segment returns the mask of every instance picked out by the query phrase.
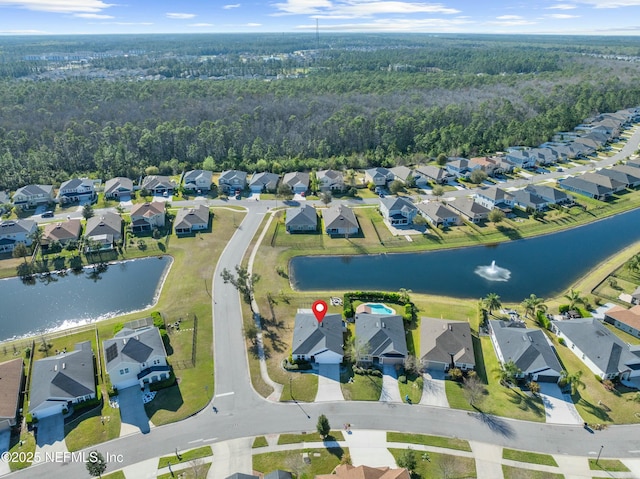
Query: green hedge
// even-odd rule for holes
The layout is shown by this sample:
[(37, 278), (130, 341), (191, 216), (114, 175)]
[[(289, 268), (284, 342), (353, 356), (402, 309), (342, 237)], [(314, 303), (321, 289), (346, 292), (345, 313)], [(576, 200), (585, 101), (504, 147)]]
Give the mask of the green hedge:
[(346, 319), (353, 318), (355, 314), (355, 310), (353, 306), (353, 301), (374, 302), (383, 302), (396, 304), (404, 306), (403, 317), (405, 321), (409, 322), (414, 320), (416, 311), (415, 305), (408, 299), (408, 295), (403, 295), (399, 293), (393, 292), (359, 291), (345, 293), (343, 297), (343, 317)]

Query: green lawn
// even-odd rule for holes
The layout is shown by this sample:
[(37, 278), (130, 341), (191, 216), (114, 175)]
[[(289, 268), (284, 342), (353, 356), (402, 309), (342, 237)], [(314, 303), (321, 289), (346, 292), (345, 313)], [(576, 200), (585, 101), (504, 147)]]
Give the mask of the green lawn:
[(419, 404), (423, 391), (422, 384), (423, 386), (423, 379), (421, 375), (417, 374), (405, 374), (407, 381), (406, 383), (398, 382), (399, 389), (401, 397), (405, 401), (407, 394), (413, 404)]
[(564, 479), (564, 475), (560, 474), (546, 472), (520, 468), (504, 465), (502, 467), (504, 479)]
[[(330, 474), (340, 463), (340, 461), (344, 454), (348, 454), (348, 449), (338, 448), (332, 448), (330, 449), (312, 449), (296, 450), (268, 453), (253, 455), (253, 469), (265, 474), (278, 469), (292, 472), (297, 474), (297, 479), (313, 479), (316, 475), (323, 474)], [(303, 461), (303, 453), (307, 453), (310, 460), (308, 464)]]
[(123, 471), (121, 470), (105, 475), (102, 476), (102, 479), (126, 479)]
[(599, 470), (611, 472), (631, 472), (620, 460), (614, 459), (599, 459), (596, 465), (596, 459), (589, 459), (589, 465), (591, 470)]
[[(15, 471), (23, 469), (31, 465), (31, 461), (26, 461), (29, 458), (33, 458), (36, 450), (36, 443), (34, 435), (31, 433), (23, 430), (19, 438), (12, 437), (9, 452), (12, 453), (18, 453), (16, 457), (18, 459), (23, 458), (25, 461), (10, 461), (9, 464), (11, 471)], [(20, 453), (24, 453), (22, 457)], [(19, 442), (22, 441), (22, 444)]]
[(285, 380), (280, 401), (289, 401), (294, 400), (306, 402), (313, 402), (316, 396), (318, 387), (318, 378), (316, 374), (299, 372), (286, 373), (291, 380)]
[(468, 441), (459, 439), (439, 436), (435, 436), (420, 434), (416, 434), (397, 432), (387, 432), (387, 442), (394, 442), (405, 443), (439, 447), (471, 452), (472, 451)]
[[(316, 432), (311, 432), (307, 434), (280, 434), (277, 444), (279, 445), (290, 444), (295, 444), (305, 442), (323, 442), (322, 437)], [(336, 430), (332, 430), (326, 440), (327, 441), (344, 441), (344, 437), (342, 431)]]
[(255, 437), (252, 446), (252, 448), (257, 448), (264, 447), (268, 446), (268, 443), (267, 439), (263, 436), (257, 436), (259, 437)]
[[(422, 453), (414, 450), (417, 460), (417, 466), (412, 476), (412, 479), (429, 479), (442, 477), (446, 477), (452, 479), (467, 479), (477, 477), (475, 462), (472, 458), (463, 457), (452, 455), (429, 452), (430, 453)], [(397, 461), (407, 449), (400, 449), (390, 448), (389, 450)]]
[(69, 451), (77, 451), (119, 437), (121, 425), (120, 411), (111, 407), (106, 392), (106, 387), (102, 392), (103, 400), (102, 407), (98, 407), (85, 413), (74, 421), (65, 424), (65, 439), (66, 445)]
[[(167, 473), (157, 476), (157, 479), (173, 479), (178, 476), (181, 479), (200, 479), (206, 477), (211, 466), (211, 463), (202, 463), (194, 462), (187, 467), (174, 472), (175, 474)], [(176, 476), (176, 472), (179, 474)]]
[[(362, 401), (378, 401), (382, 390), (382, 378), (377, 376), (369, 375), (359, 375), (352, 372), (351, 366), (348, 366), (346, 372), (341, 374), (341, 387), (345, 400)], [(353, 382), (349, 382), (349, 378), (353, 378)]]
[(177, 458), (175, 454), (159, 458), (158, 466), (157, 468), (159, 469), (167, 467), (170, 463), (173, 465), (187, 463), (192, 460), (207, 457), (214, 455), (213, 454), (211, 446), (205, 446), (193, 449), (187, 451), (179, 451), (180, 459)]
[(553, 456), (547, 454), (543, 454), (525, 451), (503, 448), (503, 458), (515, 461), (544, 465), (553, 466), (559, 466), (553, 457)]

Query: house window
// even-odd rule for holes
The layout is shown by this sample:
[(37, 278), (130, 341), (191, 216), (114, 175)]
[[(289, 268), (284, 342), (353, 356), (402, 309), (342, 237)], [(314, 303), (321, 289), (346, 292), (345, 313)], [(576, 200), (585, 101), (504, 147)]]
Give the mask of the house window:
[(129, 372), (129, 368), (123, 368), (125, 369), (120, 369), (120, 375), (128, 374)]

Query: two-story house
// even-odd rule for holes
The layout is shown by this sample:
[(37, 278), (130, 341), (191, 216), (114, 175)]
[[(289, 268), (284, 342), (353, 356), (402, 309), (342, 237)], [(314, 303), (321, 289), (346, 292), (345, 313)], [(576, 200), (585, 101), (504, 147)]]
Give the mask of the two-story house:
[(247, 185), (247, 173), (243, 171), (235, 170), (227, 170), (222, 172), (220, 176), (218, 181), (220, 190), (225, 194), (229, 194), (237, 191), (241, 191), (245, 189)]
[(191, 170), (186, 172), (183, 179), (183, 184), (185, 189), (189, 191), (202, 192), (208, 192), (211, 190), (212, 180), (212, 172), (207, 170)]
[(106, 199), (119, 199), (125, 197), (131, 197), (134, 191), (133, 182), (131, 179), (124, 177), (116, 177), (110, 179), (106, 181), (104, 191), (104, 195)]
[(17, 219), (13, 220), (7, 220), (0, 222), (0, 252), (12, 252), (15, 247), (19, 242), (27, 246), (31, 246), (33, 236), (38, 227), (35, 221), (32, 220)]
[(35, 207), (39, 205), (51, 203), (54, 201), (54, 191), (52, 185), (43, 185), (36, 184), (32, 185), (29, 185), (18, 188), (14, 194), (12, 200), (13, 204), (17, 206), (23, 206), (29, 208)]
[(345, 191), (345, 185), (344, 176), (342, 172), (334, 170), (329, 169), (327, 170), (319, 170), (316, 174), (320, 191)]
[(87, 201), (92, 201), (96, 198), (95, 187), (93, 180), (85, 178), (74, 178), (62, 183), (58, 192), (57, 199), (59, 203), (63, 204), (72, 202)]
[(134, 232), (150, 231), (156, 228), (161, 228), (165, 226), (165, 220), (166, 216), (165, 203), (161, 201), (156, 201), (149, 203), (142, 203), (134, 204), (131, 210), (131, 225)]
[(394, 226), (408, 225), (413, 223), (413, 220), (418, 212), (417, 208), (409, 199), (402, 197), (386, 197), (380, 199), (380, 212), (385, 220)]

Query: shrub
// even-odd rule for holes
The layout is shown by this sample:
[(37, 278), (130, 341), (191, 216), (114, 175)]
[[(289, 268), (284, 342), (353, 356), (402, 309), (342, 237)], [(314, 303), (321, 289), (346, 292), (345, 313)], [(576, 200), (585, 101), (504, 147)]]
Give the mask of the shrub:
[(421, 390), (422, 390), (424, 385), (424, 381), (422, 377), (420, 375), (415, 381), (415, 385)]
[(594, 375), (595, 379), (599, 382), (602, 383), (603, 381), (603, 380), (599, 375), (595, 374)]
[(398, 377), (398, 381), (403, 384), (406, 384), (407, 382), (407, 377), (404, 375), (402, 375)]
[(566, 346), (566, 342), (564, 338), (558, 338), (558, 341), (560, 345), (565, 346)]
[(463, 377), (463, 372), (458, 368), (454, 368), (449, 370), (449, 374), (451, 379), (455, 381), (462, 381)]
[(176, 381), (176, 379), (173, 373), (171, 372), (169, 378), (160, 381), (154, 382), (149, 384), (149, 390), (152, 391), (158, 391), (165, 388), (175, 385)]
[(565, 313), (569, 311), (569, 305), (565, 304), (559, 306), (559, 313), (561, 314)]
[(414, 312), (413, 304), (411, 303), (406, 303), (404, 306), (404, 313), (403, 317), (406, 322), (410, 322), (413, 320)]
[(607, 379), (605, 380), (603, 380), (602, 383), (604, 387), (607, 391), (612, 391), (615, 389), (615, 385), (614, 384), (611, 380)]
[(154, 311), (151, 313), (151, 317), (153, 320), (153, 325), (159, 329), (165, 329), (165, 325), (164, 320), (161, 313), (158, 311)]
[(25, 358), (29, 359), (31, 356), (31, 349), (32, 348), (28, 347), (24, 349), (25, 354)]

